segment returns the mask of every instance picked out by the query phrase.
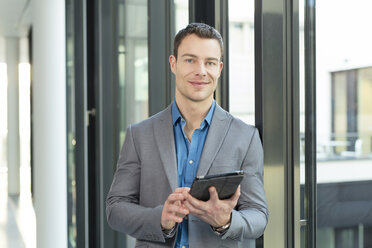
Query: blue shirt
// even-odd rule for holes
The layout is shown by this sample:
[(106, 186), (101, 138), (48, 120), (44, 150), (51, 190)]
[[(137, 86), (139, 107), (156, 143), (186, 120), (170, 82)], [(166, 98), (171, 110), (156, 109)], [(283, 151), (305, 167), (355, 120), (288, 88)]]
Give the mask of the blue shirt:
[[(200, 159), (209, 128), (211, 123), (216, 103), (215, 103), (214, 99), (210, 109), (210, 110), (202, 122), (199, 129), (194, 130), (191, 141), (189, 141), (184, 130), (186, 122), (179, 111), (175, 101), (172, 103), (172, 117), (176, 151), (177, 159), (178, 177), (179, 187), (190, 187), (196, 175), (198, 168)], [(189, 248), (188, 239), (188, 220), (184, 218), (183, 222), (178, 225), (178, 232), (176, 240), (176, 246), (174, 247), (180, 248), (184, 246)]]

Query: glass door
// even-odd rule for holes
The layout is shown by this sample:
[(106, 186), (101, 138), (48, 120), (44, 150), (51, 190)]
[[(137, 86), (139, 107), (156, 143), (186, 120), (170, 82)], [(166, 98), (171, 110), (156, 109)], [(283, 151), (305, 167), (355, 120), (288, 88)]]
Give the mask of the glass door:
[(317, 211), (318, 218), (317, 227), (317, 247), (321, 248), (346, 247), (371, 247), (372, 243), (368, 237), (372, 235), (371, 230), (372, 210), (372, 195), (370, 191), (372, 184), (372, 110), (371, 106), (372, 84), (372, 50), (371, 46), (372, 34), (368, 31), (372, 22), (370, 11), (372, 7), (372, 2), (359, 0), (351, 2), (346, 0), (338, 1), (317, 1), (316, 26), (317, 37), (316, 42), (317, 49), (316, 53), (317, 109)]
[[(301, 166), (302, 218), (304, 222), (301, 247), (335, 248), (340, 247), (371, 247), (372, 198), (370, 191), (372, 184), (372, 106), (371, 97), (372, 91), (372, 49), (370, 45), (372, 41), (372, 34), (368, 32), (372, 18), (369, 13), (372, 7), (372, 3), (360, 0), (352, 2), (344, 0), (338, 1), (326, 1), (311, 1), (301, 1), (304, 7), (303, 28), (300, 28), (300, 40), (304, 39), (304, 45), (300, 45), (300, 53), (304, 57), (299, 61), (305, 61), (301, 66), (302, 92), (301, 97), (304, 101), (301, 113), (302, 126), (301, 133), (302, 160)], [(310, 230), (309, 205), (316, 213), (315, 230)], [(306, 129), (306, 119), (314, 113), (314, 129)], [(313, 97), (313, 103), (311, 111), (307, 111), (305, 98)], [(312, 164), (306, 164), (307, 158), (312, 155), (307, 151), (312, 151), (315, 159)], [(312, 135), (311, 140), (315, 143), (313, 150), (307, 146), (313, 146), (306, 139), (307, 135)], [(307, 236), (312, 231), (316, 241), (313, 245)], [(313, 93), (307, 85), (312, 79), (314, 84)], [(309, 188), (315, 192), (316, 197), (309, 195)]]

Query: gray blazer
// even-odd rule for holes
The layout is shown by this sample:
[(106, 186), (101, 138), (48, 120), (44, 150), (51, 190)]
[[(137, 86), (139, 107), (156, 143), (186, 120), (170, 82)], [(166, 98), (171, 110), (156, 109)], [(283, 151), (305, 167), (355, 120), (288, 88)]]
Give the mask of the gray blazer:
[[(161, 112), (139, 123), (128, 127), (125, 140), (120, 154), (112, 184), (106, 203), (106, 211), (108, 223), (113, 229), (130, 235), (137, 239), (135, 247), (174, 247), (175, 237), (168, 239), (164, 238), (161, 228), (160, 222), (163, 205), (168, 196), (178, 187), (177, 163), (171, 114), (171, 106)], [(254, 239), (263, 234), (268, 218), (268, 212), (263, 183), (263, 153), (258, 131), (252, 126), (248, 125), (237, 119), (217, 105), (214, 114), (201, 157), (197, 175), (215, 174), (243, 169), (245, 173), (241, 186), (241, 195), (237, 205), (232, 214), (231, 226), (223, 236), (216, 235), (209, 225), (194, 216), (189, 215), (189, 248), (208, 247), (254, 247)]]

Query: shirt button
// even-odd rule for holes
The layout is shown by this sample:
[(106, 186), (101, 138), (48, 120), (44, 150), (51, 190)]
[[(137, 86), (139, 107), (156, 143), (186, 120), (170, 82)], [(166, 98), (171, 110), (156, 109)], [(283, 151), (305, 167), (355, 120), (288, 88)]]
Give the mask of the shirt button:
[(189, 160), (189, 164), (192, 164), (193, 162), (193, 160)]

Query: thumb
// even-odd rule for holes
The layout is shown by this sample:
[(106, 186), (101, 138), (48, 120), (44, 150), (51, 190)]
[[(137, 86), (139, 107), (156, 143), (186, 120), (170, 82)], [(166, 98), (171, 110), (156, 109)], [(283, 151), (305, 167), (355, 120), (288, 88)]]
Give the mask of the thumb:
[(230, 198), (235, 202), (237, 202), (240, 196), (240, 185), (239, 185), (233, 196)]
[(215, 187), (214, 186), (210, 186), (212, 187), (209, 187), (210, 199), (208, 200), (216, 201), (220, 200), (219, 199), (217, 191)]

